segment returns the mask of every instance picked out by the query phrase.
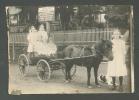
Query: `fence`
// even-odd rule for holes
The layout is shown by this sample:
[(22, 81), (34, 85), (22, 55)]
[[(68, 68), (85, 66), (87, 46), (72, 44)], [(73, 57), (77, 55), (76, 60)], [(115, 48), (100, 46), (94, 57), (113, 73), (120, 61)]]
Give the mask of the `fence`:
[[(53, 31), (50, 33), (54, 36), (54, 40), (57, 46), (61, 46), (71, 44), (78, 44), (80, 45), (91, 44), (95, 42), (101, 40), (99, 39), (110, 40), (111, 38), (111, 36), (113, 32), (113, 29), (109, 28), (93, 28), (95, 29), (90, 29), (78, 30), (62, 31)], [(10, 52), (10, 56), (13, 56), (9, 58), (11, 59), (14, 60), (18, 57), (19, 54), (23, 52), (23, 47), (27, 47), (28, 43), (27, 38), (27, 33), (21, 33), (23, 34), (17, 33), (11, 33), (10, 32), (9, 37), (8, 41), (9, 39)]]
[(93, 43), (100, 40), (100, 39), (109, 40), (111, 39), (111, 34), (113, 33), (113, 29), (103, 28), (99, 29), (97, 28), (93, 28), (95, 29), (80, 30), (64, 31), (60, 31), (52, 32), (52, 33), (54, 37), (54, 39), (57, 45), (73, 44), (81, 44), (79, 45), (84, 44)]
[[(99, 41), (100, 39), (109, 40), (111, 39), (111, 34), (113, 33), (113, 29), (109, 28), (110, 29), (99, 29), (95, 28), (97, 29), (80, 30), (63, 31), (54, 31), (50, 34), (53, 34), (55, 43), (59, 45), (61, 45), (65, 43), (69, 44), (70, 43), (87, 43)], [(18, 45), (18, 44), (22, 46), (25, 45), (27, 45), (28, 44), (27, 39), (27, 33), (21, 33), (23, 34), (17, 33), (11, 33), (13, 34), (9, 34), (9, 44), (11, 45), (15, 44), (13, 45)]]

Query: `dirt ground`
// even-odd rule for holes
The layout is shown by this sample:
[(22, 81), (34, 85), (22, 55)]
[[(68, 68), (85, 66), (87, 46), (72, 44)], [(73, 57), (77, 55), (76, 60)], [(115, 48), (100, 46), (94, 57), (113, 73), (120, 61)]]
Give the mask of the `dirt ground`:
[[(92, 69), (91, 78), (91, 82), (92, 88), (87, 88), (86, 82), (87, 78), (87, 71), (85, 67), (78, 67), (77, 65), (77, 70), (75, 75), (70, 83), (65, 83), (64, 75), (61, 69), (59, 70), (54, 71), (51, 76), (50, 80), (48, 82), (44, 82), (40, 81), (37, 77), (36, 70), (36, 66), (30, 66), (28, 69), (28, 71), (25, 77), (21, 76), (19, 69), (17, 64), (10, 64), (9, 69), (9, 94), (14, 94), (15, 91), (15, 94), (52, 94), (67, 94), (90, 93), (121, 93), (117, 90), (113, 91), (114, 90), (111, 90), (110, 86), (105, 83), (104, 83), (100, 81), (99, 82), (101, 86), (100, 88), (95, 86), (94, 81), (93, 67)], [(99, 70), (99, 74), (106, 74), (107, 65), (106, 63), (102, 63), (100, 66)], [(123, 93), (127, 93), (131, 92), (128, 90), (130, 90), (128, 85), (127, 82), (129, 78), (128, 77), (124, 77), (124, 89)]]

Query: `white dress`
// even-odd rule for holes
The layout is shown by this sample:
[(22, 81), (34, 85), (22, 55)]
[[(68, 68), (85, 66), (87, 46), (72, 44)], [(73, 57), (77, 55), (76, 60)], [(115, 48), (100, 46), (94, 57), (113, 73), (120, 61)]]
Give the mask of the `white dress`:
[(127, 71), (125, 61), (125, 56), (126, 52), (125, 47), (125, 42), (123, 40), (117, 39), (113, 39), (112, 41), (113, 45), (113, 49), (111, 50), (113, 50), (113, 54), (114, 58), (113, 60), (108, 62), (107, 76), (112, 76), (116, 77), (117, 75), (117, 77), (122, 76), (126, 76), (127, 75)]
[(51, 41), (50, 41), (47, 46), (47, 47), (49, 51), (48, 51), (50, 55), (52, 55), (56, 54), (57, 48), (56, 44)]
[(47, 47), (48, 43), (48, 36), (46, 31), (38, 31), (39, 36), (38, 34), (38, 40), (36, 44), (36, 52), (40, 55), (44, 55), (49, 56), (50, 55), (48, 45)]
[(27, 52), (35, 52), (35, 47), (36, 43), (35, 45), (37, 38), (37, 32), (30, 32), (27, 37), (28, 43), (28, 47)]

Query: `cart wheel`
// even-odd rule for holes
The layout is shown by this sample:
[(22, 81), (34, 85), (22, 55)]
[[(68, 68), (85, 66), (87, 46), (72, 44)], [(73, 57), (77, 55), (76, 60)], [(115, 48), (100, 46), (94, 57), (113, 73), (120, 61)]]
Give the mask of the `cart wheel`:
[[(75, 75), (76, 71), (76, 65), (72, 65), (74, 66), (71, 68), (70, 74), (71, 72), (71, 77), (73, 77)], [(65, 76), (66, 71), (65, 73), (66, 68), (65, 63), (62, 67), (62, 71), (64, 74)]]
[(44, 81), (48, 81), (50, 79), (51, 73), (51, 69), (49, 64), (46, 60), (42, 59), (38, 61), (37, 66), (37, 78), (38, 76), (39, 80)]
[(18, 62), (20, 72), (24, 77), (26, 73), (26, 68), (29, 67), (29, 61), (26, 55), (25, 54), (21, 54), (19, 57)]

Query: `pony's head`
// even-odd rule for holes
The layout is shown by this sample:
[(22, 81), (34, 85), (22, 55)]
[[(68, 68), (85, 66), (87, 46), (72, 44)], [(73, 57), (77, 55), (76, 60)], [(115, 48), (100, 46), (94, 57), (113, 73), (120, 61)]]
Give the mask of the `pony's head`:
[(104, 48), (104, 56), (106, 56), (109, 60), (113, 60), (113, 56), (112, 47), (112, 42), (108, 40), (105, 40), (103, 50)]
[(109, 40), (103, 40), (99, 41), (97, 44), (96, 42), (95, 48), (96, 52), (101, 55), (106, 57), (110, 60), (113, 60), (113, 56), (112, 47), (112, 42)]

